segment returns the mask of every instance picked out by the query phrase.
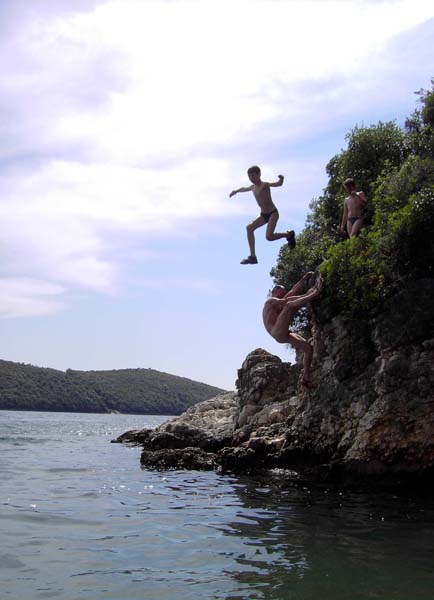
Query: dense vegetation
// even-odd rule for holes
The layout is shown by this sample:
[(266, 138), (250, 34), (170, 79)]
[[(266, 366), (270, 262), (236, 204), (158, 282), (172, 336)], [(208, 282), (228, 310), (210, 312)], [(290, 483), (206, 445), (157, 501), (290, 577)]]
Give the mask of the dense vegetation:
[(172, 415), (179, 414), (192, 405), (221, 393), (221, 389), (184, 378), (149, 369), (133, 369), (102, 371), (62, 371), (0, 360), (0, 409), (76, 412), (117, 412), (133, 414), (163, 414)]
[[(321, 304), (329, 315), (340, 313), (352, 318), (363, 318), (378, 312), (384, 299), (417, 278), (433, 277), (434, 265), (434, 78), (431, 90), (418, 91), (419, 106), (401, 129), (394, 122), (380, 123), (367, 127), (356, 127), (346, 135), (347, 147), (329, 161), (326, 168), (329, 179), (322, 195), (311, 202), (305, 228), (298, 237), (296, 250), (281, 249), (276, 267), (270, 272), (276, 283), (290, 287), (304, 272), (317, 269), (324, 275), (326, 287)], [(349, 177), (356, 179), (358, 190), (363, 190), (368, 198), (365, 224), (358, 238), (343, 239), (339, 233), (344, 196), (343, 181)], [(300, 331), (306, 326), (303, 316), (296, 325)]]

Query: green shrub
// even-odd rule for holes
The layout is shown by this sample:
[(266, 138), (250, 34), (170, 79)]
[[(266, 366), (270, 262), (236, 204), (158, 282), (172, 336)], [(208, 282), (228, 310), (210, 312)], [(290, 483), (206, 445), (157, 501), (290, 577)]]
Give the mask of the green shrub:
[(380, 230), (384, 230), (391, 212), (398, 210), (403, 207), (408, 203), (410, 197), (426, 187), (434, 184), (434, 160), (430, 158), (424, 158), (414, 155), (407, 158), (407, 159), (400, 168), (392, 168), (387, 175), (383, 174), (378, 178), (375, 187), (372, 203), (374, 214), (374, 225)]
[[(275, 281), (289, 288), (308, 270), (320, 269), (327, 282), (321, 303), (328, 315), (340, 312), (354, 318), (374, 313), (380, 309), (384, 298), (412, 279), (434, 275), (434, 79), (432, 91), (419, 91), (419, 100), (422, 105), (407, 121), (405, 132), (392, 122), (369, 127), (356, 127), (346, 136), (347, 148), (331, 159), (327, 165), (329, 180), (322, 196), (311, 202), (305, 228), (298, 237), (296, 250), (281, 249), (276, 266), (271, 273)], [(356, 180), (358, 189), (362, 189), (368, 195), (368, 209), (364, 227), (358, 238), (342, 241), (339, 232), (344, 195), (341, 184), (349, 175)], [(298, 329), (306, 329), (307, 322), (304, 314), (297, 323)]]
[(386, 294), (386, 284), (387, 280), (382, 265), (378, 260), (377, 254), (378, 234), (366, 231), (361, 233), (359, 237), (352, 238), (331, 248), (328, 253), (328, 259), (321, 265), (321, 270), (326, 282), (326, 301), (333, 313), (341, 313), (346, 316), (356, 318), (367, 315), (375, 309)]
[(389, 260), (394, 258), (393, 271), (397, 278), (415, 278), (434, 275), (434, 238), (433, 234), (434, 222), (434, 185), (430, 185), (410, 197), (406, 206), (392, 214), (389, 219), (389, 231), (385, 232), (382, 246), (387, 250), (383, 253), (389, 256)]

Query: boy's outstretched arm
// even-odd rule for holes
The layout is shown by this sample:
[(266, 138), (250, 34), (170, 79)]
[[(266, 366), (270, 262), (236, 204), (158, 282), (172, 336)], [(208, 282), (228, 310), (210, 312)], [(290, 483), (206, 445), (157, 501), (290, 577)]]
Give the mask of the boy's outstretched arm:
[(279, 187), (283, 185), (284, 180), (284, 176), (282, 175), (278, 175), (278, 181), (276, 182), (272, 182), (267, 185), (270, 187)]
[(345, 232), (346, 225), (348, 218), (348, 208), (346, 203), (344, 199), (343, 213), (342, 217), (341, 226), (340, 228), (342, 232)]
[(303, 287), (307, 279), (311, 277), (314, 273), (310, 271), (306, 273), (305, 273), (302, 278), (298, 281), (284, 297), (283, 299), (287, 299), (295, 295), (298, 295), (299, 292)]
[(247, 192), (252, 191), (253, 187), (253, 184), (252, 186), (246, 187), (242, 187), (238, 189), (232, 191), (229, 195), (229, 197), (231, 197), (240, 192)]

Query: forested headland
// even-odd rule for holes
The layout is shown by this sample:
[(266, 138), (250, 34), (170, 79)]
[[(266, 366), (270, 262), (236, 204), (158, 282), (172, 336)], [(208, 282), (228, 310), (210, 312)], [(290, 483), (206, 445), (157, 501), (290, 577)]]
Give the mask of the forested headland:
[(196, 403), (217, 395), (223, 391), (219, 388), (185, 378), (150, 369), (130, 369), (99, 371), (77, 371), (69, 369), (65, 372), (53, 369), (0, 360), (0, 410), (22, 410), (101, 413), (116, 412), (131, 414), (156, 414), (177, 415)]

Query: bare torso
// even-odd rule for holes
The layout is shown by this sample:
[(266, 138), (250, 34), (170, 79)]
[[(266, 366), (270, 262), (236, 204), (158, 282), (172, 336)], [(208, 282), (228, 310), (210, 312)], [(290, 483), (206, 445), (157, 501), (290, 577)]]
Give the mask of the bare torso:
[(252, 191), (259, 206), (262, 212), (267, 213), (276, 210), (276, 207), (273, 202), (271, 196), (270, 188), (264, 181), (259, 184), (252, 186)]
[(289, 301), (285, 302), (280, 299), (271, 297), (265, 302), (263, 310), (263, 319), (264, 325), (267, 331), (274, 339), (280, 343), (291, 343), (291, 339), (294, 338), (294, 334), (289, 329), (296, 310)]
[(278, 317), (281, 312), (284, 305), (280, 302), (276, 302), (276, 298), (269, 298), (265, 303), (263, 309), (263, 319), (264, 325), (266, 329), (270, 335)]
[(357, 192), (350, 195), (345, 198), (345, 202), (348, 210), (348, 218), (354, 218), (358, 217), (359, 218), (363, 217), (363, 210), (366, 204), (366, 200), (363, 192)]

